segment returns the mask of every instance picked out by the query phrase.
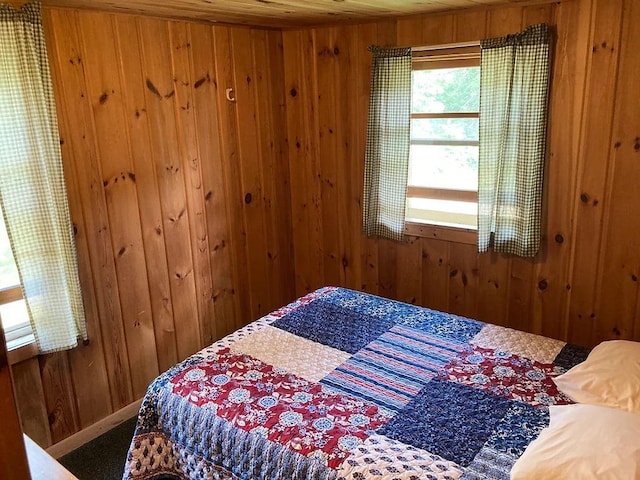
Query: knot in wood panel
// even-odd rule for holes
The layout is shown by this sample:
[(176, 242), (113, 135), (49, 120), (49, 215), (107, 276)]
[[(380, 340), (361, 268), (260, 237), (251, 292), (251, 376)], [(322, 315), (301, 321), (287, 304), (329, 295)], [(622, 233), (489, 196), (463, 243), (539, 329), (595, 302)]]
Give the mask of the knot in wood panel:
[(158, 90), (155, 86), (151, 81), (151, 80), (147, 78), (145, 83), (149, 91), (153, 94), (160, 98), (162, 98), (162, 96)]
[(208, 77), (208, 73), (207, 76), (199, 79), (194, 83), (194, 88), (198, 88), (207, 81)]

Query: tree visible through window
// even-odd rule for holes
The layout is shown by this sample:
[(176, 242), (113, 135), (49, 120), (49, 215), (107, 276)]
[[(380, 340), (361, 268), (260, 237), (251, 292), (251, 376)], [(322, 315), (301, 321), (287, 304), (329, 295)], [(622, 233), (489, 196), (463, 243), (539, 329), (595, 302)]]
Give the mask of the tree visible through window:
[(407, 221), (468, 228), (477, 228), (478, 152), (479, 147), (478, 134), (480, 84), (479, 47), (432, 49), (414, 54), (412, 80), (411, 144), (407, 196)]

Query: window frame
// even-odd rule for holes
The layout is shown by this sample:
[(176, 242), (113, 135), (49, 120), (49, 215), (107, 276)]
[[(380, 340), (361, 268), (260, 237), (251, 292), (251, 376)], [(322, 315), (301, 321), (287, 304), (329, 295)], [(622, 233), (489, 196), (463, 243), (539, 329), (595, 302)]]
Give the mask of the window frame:
[[(3, 328), (8, 351), (22, 347), (31, 343), (35, 342), (33, 330), (29, 321), (24, 321), (10, 327), (4, 327), (0, 316), (0, 328)], [(23, 300), (24, 296), (22, 288), (20, 284), (15, 284), (0, 288), (0, 305), (4, 305), (10, 303)], [(0, 222), (4, 222), (4, 218), (0, 216)]]
[[(412, 71), (446, 68), (480, 67), (480, 42), (473, 42), (445, 45), (417, 47), (412, 48)], [(407, 235), (427, 237), (467, 244), (477, 244), (477, 228), (462, 226), (446, 225), (434, 223), (405, 220), (405, 231)], [(463, 201), (477, 203), (478, 197), (477, 190), (448, 189), (407, 185), (406, 198), (425, 198), (439, 200)], [(421, 113), (411, 112), (411, 119), (466, 118), (479, 118), (479, 112), (448, 112), (443, 113), (425, 112)], [(411, 145), (425, 144), (432, 145), (442, 145), (479, 146), (479, 140), (444, 140), (416, 141), (412, 139)]]
[[(0, 324), (0, 328), (3, 328), (7, 344), (9, 349), (15, 344), (22, 345), (27, 339), (27, 337), (33, 337), (33, 330), (28, 320), (7, 328)], [(10, 303), (24, 299), (21, 286), (19, 285), (15, 285), (0, 289), (0, 305)]]

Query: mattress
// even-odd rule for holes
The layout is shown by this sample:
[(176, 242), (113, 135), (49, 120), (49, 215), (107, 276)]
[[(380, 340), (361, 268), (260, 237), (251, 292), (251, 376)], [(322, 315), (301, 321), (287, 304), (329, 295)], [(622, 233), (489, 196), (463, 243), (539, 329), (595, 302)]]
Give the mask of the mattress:
[(378, 479), (382, 480), (453, 479), (508, 479), (511, 468), (529, 443), (549, 424), (549, 405), (570, 404), (572, 400), (560, 393), (551, 379), (587, 358), (588, 350), (559, 341), (342, 288), (325, 287), (257, 320), (174, 366), (151, 383), (142, 404), (125, 466), (124, 479)]

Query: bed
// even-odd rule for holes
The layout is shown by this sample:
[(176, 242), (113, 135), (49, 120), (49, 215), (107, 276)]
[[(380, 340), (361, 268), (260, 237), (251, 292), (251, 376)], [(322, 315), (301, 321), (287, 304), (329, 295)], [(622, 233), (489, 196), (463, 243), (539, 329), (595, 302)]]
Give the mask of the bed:
[(123, 479), (403, 479), (507, 479), (514, 462), (549, 423), (549, 406), (572, 404), (571, 399), (559, 391), (552, 379), (586, 359), (589, 350), (555, 340), (341, 288), (325, 286), (227, 336), (165, 372), (152, 383), (142, 403), (126, 463)]

